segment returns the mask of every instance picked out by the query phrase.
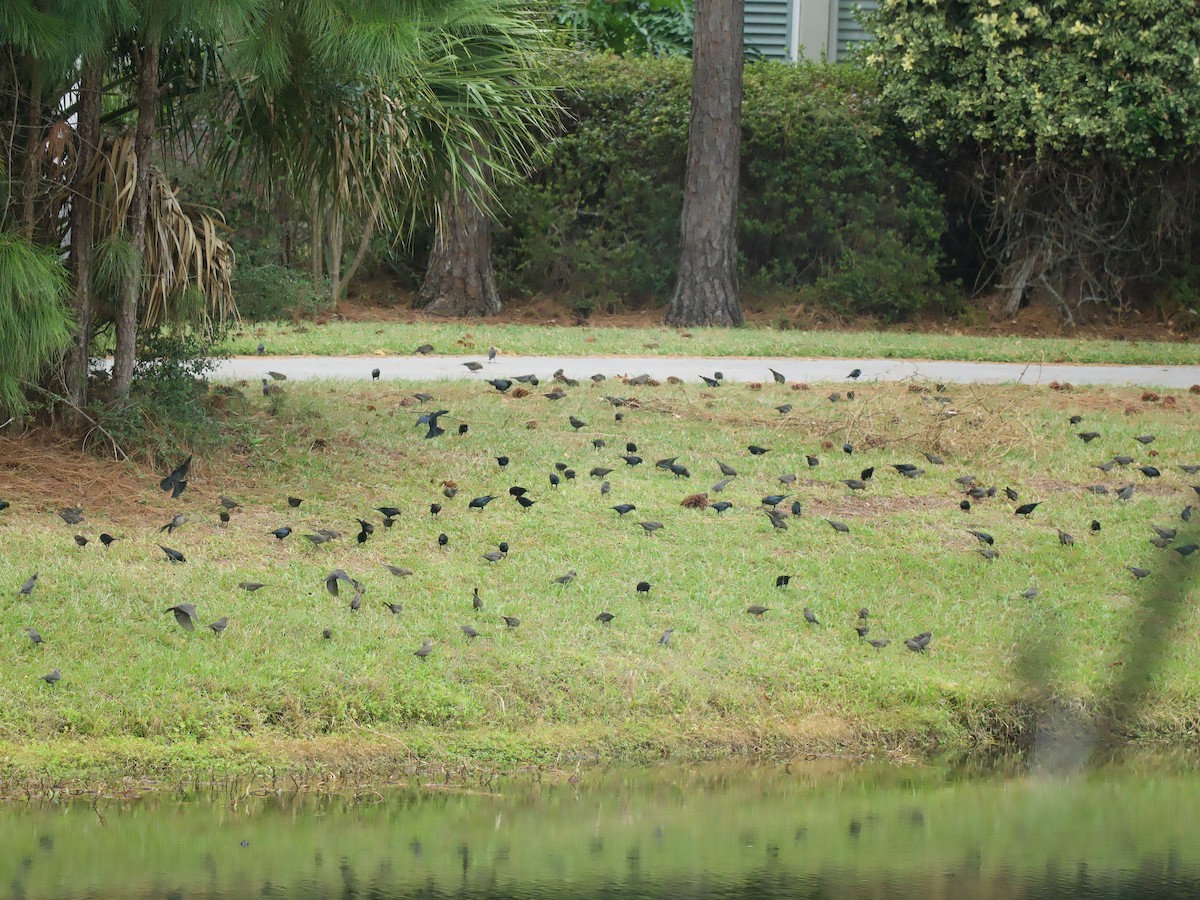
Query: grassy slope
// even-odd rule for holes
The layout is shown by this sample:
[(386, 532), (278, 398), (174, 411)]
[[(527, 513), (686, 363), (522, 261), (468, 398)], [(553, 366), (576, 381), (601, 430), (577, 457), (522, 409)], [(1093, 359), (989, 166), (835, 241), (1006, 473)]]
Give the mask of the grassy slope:
[[(10, 771), (60, 771), (89, 762), (156, 769), (215, 762), (475, 756), (509, 762), (551, 758), (562, 748), (622, 757), (725, 750), (963, 745), (1017, 726), (1014, 701), (1040, 690), (1021, 681), (1023, 650), (1048, 650), (1052, 695), (1069, 705), (1092, 706), (1125, 662), (1141, 592), (1180, 568), (1200, 565), (1149, 546), (1149, 523), (1178, 525), (1181, 507), (1198, 500), (1176, 463), (1200, 462), (1193, 429), (1200, 397), (1179, 395), (1175, 406), (1141, 402), (1136, 390), (1057, 392), (1030, 388), (966, 388), (954, 395), (955, 418), (941, 418), (945, 406), (898, 386), (864, 386), (853, 403), (829, 403), (821, 393), (730, 386), (706, 394), (692, 385), (579, 387), (563, 401), (499, 396), (478, 385), (437, 385), (438, 404), (454, 411), (444, 438), (423, 441), (407, 385), (289, 385), (273, 419), (251, 398), (252, 436), (241, 457), (197, 462), (182, 507), (192, 520), (168, 540), (154, 532), (177, 509), (143, 473), (144, 494), (118, 512), (92, 508), (78, 529), (0, 489), (15, 505), (0, 515), (0, 629), (10, 676), (0, 681), (0, 740)], [(1196, 587), (1172, 624), (1139, 732), (1182, 736), (1195, 717), (1200, 626)], [(967, 472), (1045, 503), (1026, 523), (1000, 498), (962, 514), (952, 478)], [(757, 506), (783, 472), (798, 472), (805, 517), (775, 532)], [(716, 458), (743, 473), (723, 495), (737, 505), (725, 515), (679, 507), (680, 499), (717, 481)], [(1150, 458), (1132, 436), (1153, 431), (1162, 478), (1149, 482), (1132, 469), (1102, 475), (1090, 466), (1117, 452)], [(338, 565), (366, 583), (366, 602), (358, 614), (324, 591), (323, 576)], [(183, 633), (162, 609), (183, 599), (197, 604), (203, 623), (230, 616), (226, 634)], [(404, 508), (400, 522), (359, 547), (353, 519), (384, 503)], [(316, 550), (295, 535), (280, 545), (265, 532), (282, 524), (342, 529), (343, 539)], [(945, 454), (949, 464), (914, 482), (894, 475), (888, 462), (916, 462), (926, 447)], [(1086, 494), (1082, 485), (1137, 480), (1139, 493), (1130, 504)], [(854, 636), (855, 613), (870, 607), (873, 634), (895, 642), (878, 654)], [(981, 559), (967, 526), (993, 532), (1003, 556), (991, 564)], [(246, 504), (227, 529), (217, 527), (215, 497), (223, 491)], [(692, 480), (676, 479), (650, 462), (676, 453), (692, 468)], [(558, 459), (574, 464), (580, 477), (552, 491), (546, 476)], [(637, 396), (642, 404), (617, 424), (605, 393)], [(928, 628), (935, 636), (928, 655), (906, 653), (902, 639)], [(1071, 411), (1104, 437), (1085, 447), (1065, 421)], [(112, 549), (74, 547), (71, 535), (119, 534)], [(870, 491), (852, 495), (839, 482), (877, 465)], [(525, 513), (504, 493), (512, 483), (529, 487), (537, 506)], [(612, 465), (612, 497), (602, 498), (588, 469)], [(633, 439), (648, 463), (630, 469), (616, 456)], [(162, 542), (186, 552), (188, 564), (170, 566), (155, 545)], [(14, 590), (34, 568), (43, 573), (31, 601)], [(479, 556), (505, 539), (511, 557), (493, 566)], [(503, 494), (482, 512), (466, 509), (467, 499), (484, 493)], [(1156, 571), (1140, 586), (1121, 567), (1130, 562)], [(639, 505), (624, 521), (607, 507), (623, 500)], [(54, 666), (65, 676), (53, 689), (36, 679)], [(427, 662), (411, 655), (425, 637), (436, 642)], [(849, 521), (851, 535), (834, 534), (824, 516)], [(638, 519), (662, 520), (665, 530), (646, 537)], [(773, 607), (761, 621), (744, 614), (750, 602)], [(254, 595), (235, 588), (245, 578), (269, 583)], [(49, 643), (35, 649), (23, 633), (37, 626)], [(1055, 525), (1077, 536), (1075, 548), (1059, 546)], [(454, 501), (440, 496), (443, 478), (461, 485)], [(394, 578), (382, 562), (412, 567), (412, 577)], [(592, 423), (577, 434), (564, 421), (570, 413)], [(564, 588), (550, 581), (570, 568), (579, 578)], [(469, 622), (484, 634), (471, 643), (457, 629)], [(608, 628), (592, 621), (602, 608), (618, 615)], [(515, 632), (502, 628), (500, 612), (523, 619)], [(482, 615), (470, 610), (474, 585), (486, 601)], [(1042, 592), (1032, 603), (1016, 595), (1033, 582)], [(799, 612), (807, 604), (823, 625), (806, 626)], [(774, 449), (762, 458), (745, 453), (751, 441)], [(285, 507), (288, 493), (307, 498), (299, 512)], [(676, 629), (671, 648), (655, 644), (666, 627)], [(642, 577), (654, 583), (646, 600), (633, 591)], [(775, 590), (776, 574), (794, 575), (790, 589)], [(785, 400), (797, 408), (785, 418), (770, 408)], [(492, 458), (502, 453), (514, 460), (503, 474)], [(395, 618), (381, 604), (386, 599), (406, 606)], [(808, 470), (803, 454), (818, 453), (822, 466)], [(435, 499), (446, 507), (435, 519), (426, 508)]]
[(250, 355), (263, 342), (268, 355), (339, 355), (410, 354), (418, 346), (430, 342), (440, 354), (479, 356), (493, 344), (509, 355), (531, 354), (581, 356), (614, 355), (661, 356), (792, 356), (990, 361), (1152, 364), (1200, 364), (1200, 353), (1195, 344), (1054, 338), (1022, 338), (886, 332), (781, 331), (768, 328), (674, 330), (667, 328), (555, 327), (452, 322), (405, 324), (335, 322), (327, 324), (248, 323), (230, 337), (223, 349), (231, 355)]

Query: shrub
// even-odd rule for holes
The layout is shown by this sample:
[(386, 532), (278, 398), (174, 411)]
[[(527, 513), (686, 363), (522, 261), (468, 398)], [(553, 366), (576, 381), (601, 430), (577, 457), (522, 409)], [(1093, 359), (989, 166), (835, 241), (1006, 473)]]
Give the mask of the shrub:
[(234, 295), (238, 311), (243, 318), (260, 321), (310, 317), (332, 308), (331, 292), (327, 279), (315, 284), (309, 275), (281, 265), (264, 264), (237, 267), (233, 280)]
[[(877, 108), (877, 88), (869, 72), (842, 65), (757, 62), (746, 65), (739, 237), (743, 281), (765, 290), (792, 290), (821, 285), (820, 296), (839, 297), (844, 308), (899, 318), (921, 307), (937, 284), (938, 242), (944, 223), (939, 193), (908, 164), (899, 139)], [(580, 55), (564, 67), (563, 101), (570, 121), (564, 134), (550, 144), (545, 162), (528, 182), (504, 190), (505, 224), (496, 241), (497, 271), (509, 290), (566, 292), (578, 304), (601, 295), (635, 303), (665, 299), (674, 281), (686, 154), (690, 96), (690, 65), (687, 60)]]

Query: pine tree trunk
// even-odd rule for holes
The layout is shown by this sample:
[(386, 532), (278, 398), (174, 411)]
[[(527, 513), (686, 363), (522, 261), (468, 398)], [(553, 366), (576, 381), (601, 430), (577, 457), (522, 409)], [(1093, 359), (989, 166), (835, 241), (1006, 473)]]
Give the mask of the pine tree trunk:
[[(137, 124), (134, 143), (137, 172), (129, 216), (130, 241), (138, 257), (144, 264), (148, 212), (150, 155), (158, 100), (159, 46), (156, 40), (149, 40), (142, 51), (138, 72), (137, 101)], [(116, 323), (112, 392), (115, 399), (124, 400), (129, 393), (136, 356), (137, 320), (142, 281), (141, 277), (122, 287)]]
[(418, 299), (426, 314), (436, 316), (490, 316), (500, 312), (501, 304), (496, 287), (491, 257), (491, 222), (487, 214), (467, 192), (460, 190), (443, 198), (439, 223)]
[(745, 0), (696, 0), (691, 109), (685, 190), (677, 280), (666, 318), (667, 324), (679, 326), (742, 324), (736, 240), (743, 60), (742, 27)]
[(87, 404), (89, 350), (92, 333), (93, 312), (90, 288), (93, 254), (93, 218), (92, 185), (85, 183), (100, 141), (100, 93), (103, 71), (99, 60), (85, 59), (81, 69), (78, 118), (76, 131), (77, 153), (75, 173), (75, 189), (72, 194), (70, 218), (70, 262), (74, 310), (77, 330), (65, 356), (64, 369), (67, 394), (74, 406), (81, 409)]

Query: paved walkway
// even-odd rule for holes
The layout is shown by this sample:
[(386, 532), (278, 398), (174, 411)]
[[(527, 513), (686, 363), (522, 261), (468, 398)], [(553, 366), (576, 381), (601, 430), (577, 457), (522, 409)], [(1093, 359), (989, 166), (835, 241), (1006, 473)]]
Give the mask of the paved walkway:
[[(547, 380), (561, 367), (567, 376), (583, 380), (596, 373), (608, 376), (647, 374), (661, 381), (673, 375), (691, 382), (720, 370), (726, 380), (742, 382), (771, 380), (769, 369), (777, 370), (789, 381), (844, 382), (852, 368), (862, 369), (861, 382), (918, 379), (947, 383), (998, 383), (1047, 384), (1054, 381), (1083, 385), (1129, 385), (1184, 389), (1200, 382), (1200, 365), (1186, 366), (1031, 364), (869, 359), (860, 360), (793, 358), (599, 357), (500, 357), (490, 364), (483, 358), (435, 356), (348, 357), (268, 357), (237, 357), (221, 361), (214, 375), (216, 379), (258, 381), (271, 369), (293, 379), (331, 379), (370, 380), (372, 369), (379, 368), (382, 379), (418, 381), (509, 377), (531, 373)], [(472, 374), (462, 363), (474, 359), (483, 363), (483, 370)]]

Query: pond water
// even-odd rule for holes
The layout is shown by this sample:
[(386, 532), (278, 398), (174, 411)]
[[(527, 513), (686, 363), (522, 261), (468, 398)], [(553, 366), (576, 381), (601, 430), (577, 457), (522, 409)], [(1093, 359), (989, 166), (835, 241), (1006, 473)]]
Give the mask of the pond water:
[(901, 767), (822, 760), (779, 765), (669, 767), (601, 772), (586, 769), (575, 786), (563, 774), (510, 776), (487, 785), (452, 780), (449, 785), (396, 787), (350, 795), (277, 794), (259, 798), (211, 790), (166, 793), (130, 800), (0, 803), (0, 897), (23, 898), (493, 898), (507, 897), (906, 898), (1200, 898), (1200, 770), (1185, 762), (1135, 759), (1063, 780), (1021, 773), (1017, 764), (957, 767)]

